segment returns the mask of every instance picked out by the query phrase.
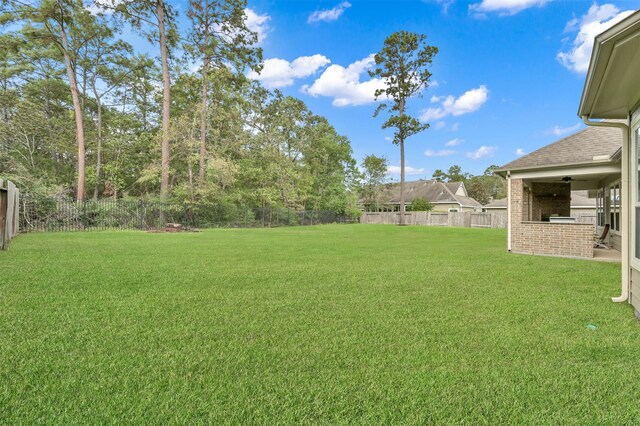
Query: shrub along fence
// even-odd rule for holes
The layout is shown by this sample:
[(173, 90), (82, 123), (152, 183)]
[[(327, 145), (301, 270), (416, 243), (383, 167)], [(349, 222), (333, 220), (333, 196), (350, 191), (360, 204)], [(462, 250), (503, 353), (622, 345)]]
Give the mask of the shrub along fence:
[(10, 240), (18, 234), (19, 228), (18, 220), (19, 214), (19, 191), (12, 182), (0, 180), (0, 249), (7, 250)]
[[(411, 225), (434, 226), (462, 227), (483, 228), (507, 228), (507, 214), (504, 210), (503, 212), (485, 212), (481, 213), (469, 212), (409, 212), (405, 213), (405, 223)], [(364, 224), (399, 224), (400, 213), (396, 212), (364, 212), (359, 221)]]
[(108, 199), (77, 201), (66, 198), (54, 198), (30, 195), (24, 195), (21, 204), (20, 227), (23, 232), (38, 231), (71, 231), (97, 229), (133, 229), (148, 230), (163, 229), (167, 223), (180, 223), (183, 227), (200, 228), (225, 227), (269, 227), (326, 224), (327, 223), (353, 223), (358, 221), (358, 217), (342, 215), (331, 211), (314, 211), (279, 208), (252, 208), (234, 205), (219, 205), (207, 203), (195, 204), (167, 203), (143, 200)]

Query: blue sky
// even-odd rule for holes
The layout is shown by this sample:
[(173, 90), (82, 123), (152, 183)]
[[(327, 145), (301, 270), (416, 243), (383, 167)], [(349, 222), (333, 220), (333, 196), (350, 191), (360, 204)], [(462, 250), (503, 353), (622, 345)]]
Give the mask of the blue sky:
[(435, 169), (446, 169), (455, 163), (471, 174), (480, 174), (491, 164), (501, 165), (582, 128), (576, 114), (590, 54), (593, 37), (640, 6), (640, 1), (593, 3), (587, 1), (489, 0), (471, 2), (450, 0), (400, 1), (312, 1), (250, 0), (251, 22), (261, 33), (261, 45), (264, 51), (265, 69), (259, 78), (266, 85), (302, 99), (316, 113), (326, 116), (339, 132), (350, 138), (358, 162), (367, 154), (385, 155), (393, 167), (389, 177), (398, 179), (399, 149), (389, 141), (392, 131), (381, 131), (382, 117), (372, 118), (375, 105), (371, 98), (376, 85), (366, 74), (370, 56), (381, 48), (386, 37), (395, 31), (406, 30), (425, 34), (429, 43), (440, 48), (431, 68), (433, 84), (422, 97), (410, 100), (410, 113), (429, 122), (432, 128), (409, 139), (406, 146), (406, 162), (409, 179), (429, 178)]
[[(248, 0), (248, 26), (258, 33), (266, 64), (261, 75), (250, 75), (269, 87), (302, 99), (314, 113), (325, 116), (338, 131), (349, 138), (358, 164), (368, 154), (384, 156), (389, 160), (391, 181), (399, 179), (399, 148), (391, 143), (392, 130), (381, 130), (385, 115), (374, 118), (373, 92), (381, 83), (368, 77), (367, 71), (372, 63), (372, 55), (381, 49), (385, 38), (396, 31), (405, 30), (427, 35), (427, 42), (440, 48), (431, 68), (432, 84), (421, 97), (409, 100), (409, 113), (429, 123), (431, 128), (407, 140), (406, 147), (407, 180), (430, 178), (435, 169), (447, 170), (453, 164), (460, 165), (465, 172), (480, 174), (491, 164), (501, 165), (585, 127), (576, 115), (591, 52), (593, 37), (640, 7), (640, 0), (597, 2), (573, 0), (347, 0)], [(175, 0), (181, 29), (187, 31), (187, 0)], [(132, 34), (130, 40), (140, 47), (147, 43), (134, 41), (138, 36)]]

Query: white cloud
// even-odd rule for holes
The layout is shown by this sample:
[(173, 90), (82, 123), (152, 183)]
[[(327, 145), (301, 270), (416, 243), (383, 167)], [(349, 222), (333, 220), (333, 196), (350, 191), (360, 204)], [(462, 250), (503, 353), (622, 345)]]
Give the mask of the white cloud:
[(594, 38), (596, 36), (633, 13), (632, 9), (620, 13), (618, 8), (611, 4), (604, 4), (600, 6), (593, 4), (585, 15), (580, 18), (575, 18), (567, 23), (565, 31), (574, 31), (579, 28), (578, 33), (572, 44), (571, 48), (567, 51), (558, 53), (557, 56), (558, 61), (567, 68), (575, 72), (582, 73), (586, 73), (588, 68), (593, 47)]
[(445, 146), (450, 147), (456, 146), (463, 142), (464, 140), (459, 138), (456, 138), (451, 140), (445, 143)]
[(485, 13), (497, 12), (501, 15), (513, 15), (532, 7), (541, 7), (550, 1), (548, 0), (483, 0), (479, 3), (469, 5), (469, 12), (479, 17), (485, 17)]
[(453, 150), (435, 150), (437, 151), (430, 150), (426, 150), (423, 154), (427, 157), (437, 157), (453, 155), (457, 152)]
[(476, 111), (488, 100), (489, 91), (484, 84), (479, 87), (468, 91), (456, 99), (453, 95), (437, 97), (433, 95), (430, 99), (431, 103), (440, 103), (439, 107), (432, 107), (422, 111), (420, 118), (423, 121), (428, 121), (433, 119), (438, 120), (450, 115), (458, 116)]
[(270, 29), (269, 26), (270, 16), (266, 14), (262, 15), (257, 14), (256, 12), (249, 8), (244, 8), (245, 18), (245, 22), (248, 29), (256, 33), (258, 37), (258, 44), (261, 44), (265, 40)]
[(436, 130), (444, 128), (446, 126), (446, 122), (442, 121), (437, 121), (434, 126)]
[(576, 131), (581, 127), (581, 123), (576, 123), (575, 125), (567, 127), (562, 128), (558, 126), (554, 126), (551, 130), (547, 131), (547, 135), (548, 134), (556, 136), (562, 136)]
[(322, 21), (327, 22), (331, 22), (336, 20), (343, 14), (345, 10), (352, 6), (348, 1), (343, 1), (343, 2), (331, 9), (325, 10), (319, 10), (314, 12), (310, 15), (308, 19), (308, 23), (313, 23)]
[[(405, 174), (408, 175), (415, 175), (422, 174), (426, 173), (424, 168), (417, 169), (410, 166), (405, 166)], [(387, 170), (387, 174), (391, 174), (398, 175), (401, 173), (401, 167), (399, 166), (389, 166)]]
[(386, 140), (384, 141), (391, 142), (393, 141), (393, 137), (387, 136), (384, 139)]
[(447, 16), (450, 6), (454, 4), (456, 0), (421, 0), (425, 3), (434, 3), (439, 6), (440, 6), (443, 14)]
[(475, 151), (466, 153), (467, 157), (473, 160), (477, 160), (482, 158), (491, 157), (492, 157), (495, 152), (497, 148), (492, 146), (485, 146), (483, 145)]
[(311, 56), (303, 56), (296, 59), (292, 62), (277, 58), (265, 59), (263, 68), (260, 74), (254, 71), (250, 71), (247, 76), (252, 79), (259, 80), (268, 88), (277, 88), (289, 86), (293, 84), (295, 79), (310, 76), (326, 65), (330, 63), (330, 60), (324, 56), (319, 54)]
[(338, 107), (369, 104), (374, 101), (376, 89), (383, 89), (385, 86), (383, 81), (375, 78), (367, 81), (361, 82), (360, 77), (365, 71), (371, 67), (374, 62), (374, 55), (372, 54), (367, 57), (350, 65), (346, 68), (335, 64), (328, 67), (316, 81), (311, 86), (306, 85), (301, 88), (302, 92), (309, 94), (315, 97), (320, 96), (334, 97), (332, 104)]
[(114, 11), (117, 6), (125, 0), (103, 0), (99, 1), (91, 0), (84, 3), (84, 8), (88, 11), (93, 15), (97, 15), (101, 14), (106, 15), (111, 15)]
[(457, 132), (459, 130), (460, 124), (458, 123), (454, 123), (451, 128), (452, 133), (453, 132)]
[(445, 15), (448, 14), (448, 10), (451, 5), (456, 1), (454, 0), (437, 0), (438, 3), (442, 5), (442, 10)]
[(515, 153), (517, 154), (515, 155), (521, 156), (526, 154), (526, 153), (523, 148), (518, 148), (519, 149), (516, 149)]

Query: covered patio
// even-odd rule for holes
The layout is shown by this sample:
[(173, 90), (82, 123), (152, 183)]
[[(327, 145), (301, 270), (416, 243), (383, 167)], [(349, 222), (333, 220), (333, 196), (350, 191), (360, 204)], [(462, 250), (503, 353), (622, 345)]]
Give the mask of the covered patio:
[[(619, 130), (606, 128), (588, 128), (524, 156), (500, 168), (497, 172), (508, 179), (508, 251), (519, 253), (584, 258), (594, 258), (594, 237), (599, 235), (608, 223), (610, 230), (607, 237), (607, 245), (618, 250), (620, 246), (620, 177), (621, 173), (620, 158), (621, 135)], [(597, 199), (596, 224), (581, 221), (571, 215), (571, 203), (572, 191), (588, 190), (589, 196)]]
[(610, 249), (598, 248), (594, 248), (594, 254), (593, 259), (594, 261), (616, 263), (621, 263), (622, 259), (622, 255), (621, 251), (612, 248)]

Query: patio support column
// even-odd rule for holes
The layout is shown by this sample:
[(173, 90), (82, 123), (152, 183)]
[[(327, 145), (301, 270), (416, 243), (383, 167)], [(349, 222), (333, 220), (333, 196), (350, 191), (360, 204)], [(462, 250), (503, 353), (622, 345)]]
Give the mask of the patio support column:
[(524, 208), (526, 204), (524, 201), (525, 194), (524, 187), (524, 181), (520, 178), (515, 178), (510, 176), (508, 182), (508, 217), (509, 239), (508, 237), (509, 251), (517, 253), (521, 253), (522, 237), (522, 228)]
[(511, 252), (512, 246), (511, 247), (512, 230), (511, 207), (511, 173), (510, 170), (507, 174), (507, 217), (508, 239), (508, 252)]

